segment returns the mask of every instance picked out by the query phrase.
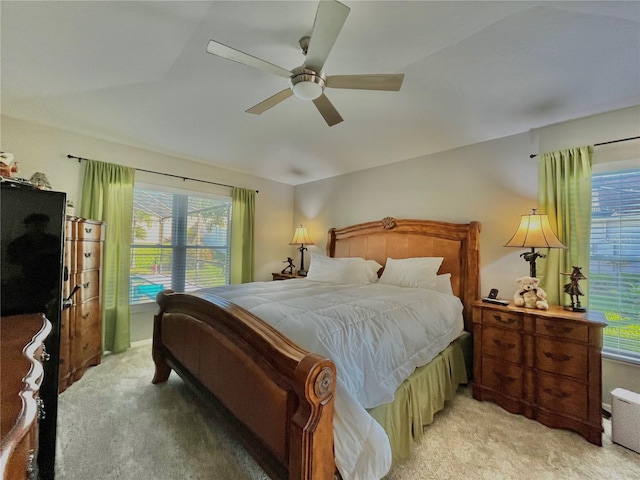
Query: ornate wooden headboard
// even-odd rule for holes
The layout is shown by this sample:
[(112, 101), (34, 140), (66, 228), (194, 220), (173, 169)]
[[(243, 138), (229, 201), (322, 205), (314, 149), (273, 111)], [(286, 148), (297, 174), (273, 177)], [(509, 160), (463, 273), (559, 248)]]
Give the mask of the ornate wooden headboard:
[(480, 298), (479, 247), (480, 223), (475, 221), (467, 224), (457, 224), (430, 220), (400, 219), (386, 217), (381, 220), (354, 225), (340, 229), (332, 228), (328, 231), (327, 255), (333, 257), (361, 257), (375, 260), (384, 266), (387, 258), (438, 257), (444, 258), (439, 274), (450, 273), (453, 292), (461, 299), (464, 306), (464, 316), (465, 330), (472, 332), (471, 304)]

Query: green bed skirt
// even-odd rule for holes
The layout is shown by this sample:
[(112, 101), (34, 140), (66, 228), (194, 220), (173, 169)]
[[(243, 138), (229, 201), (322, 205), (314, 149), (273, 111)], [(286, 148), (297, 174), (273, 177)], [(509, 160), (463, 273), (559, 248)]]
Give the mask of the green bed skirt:
[(387, 433), (391, 444), (393, 464), (398, 464), (410, 458), (412, 442), (422, 439), (424, 426), (432, 423), (435, 413), (443, 409), (446, 401), (452, 400), (460, 384), (467, 384), (471, 370), (472, 347), (471, 336), (467, 331), (459, 337), (429, 363), (416, 369), (412, 375), (400, 385), (396, 392), (394, 401), (368, 410), (375, 420), (379, 422)]

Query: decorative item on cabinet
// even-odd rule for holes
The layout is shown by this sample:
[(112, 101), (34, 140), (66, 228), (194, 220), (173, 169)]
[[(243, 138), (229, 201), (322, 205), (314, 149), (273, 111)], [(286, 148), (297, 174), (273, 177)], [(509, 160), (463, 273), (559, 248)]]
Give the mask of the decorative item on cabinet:
[(102, 353), (102, 304), (101, 300), (102, 266), (102, 249), (105, 227), (104, 222), (75, 217), (67, 217), (65, 227), (65, 253), (64, 258), (65, 278), (63, 295), (65, 299), (63, 305), (60, 348), (61, 358), (59, 373), (59, 384), (61, 392), (76, 381), (80, 380), (87, 368), (100, 364)]
[(573, 269), (571, 273), (561, 273), (561, 275), (565, 275), (570, 277), (570, 283), (564, 285), (564, 292), (568, 294), (570, 298), (570, 305), (564, 307), (567, 310), (577, 312), (586, 312), (586, 308), (582, 307), (579, 297), (585, 295), (579, 284), (579, 280), (585, 280), (588, 278), (582, 274), (581, 269), (583, 267), (572, 266)]
[(26, 314), (0, 317), (0, 402), (1, 408), (0, 431), (0, 479), (5, 480), (31, 480), (39, 477), (37, 464), (39, 420), (46, 415), (46, 405), (39, 396), (44, 374), (43, 363), (50, 360), (44, 346), (45, 338), (52, 332), (52, 325), (43, 314)]

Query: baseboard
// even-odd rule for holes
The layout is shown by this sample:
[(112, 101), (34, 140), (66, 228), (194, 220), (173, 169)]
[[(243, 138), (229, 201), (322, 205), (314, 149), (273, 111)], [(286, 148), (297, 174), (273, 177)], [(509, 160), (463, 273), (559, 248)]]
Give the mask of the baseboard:
[(602, 414), (604, 418), (609, 419), (611, 418), (611, 413), (612, 409), (610, 404), (607, 404), (603, 402), (602, 405)]
[(141, 346), (150, 345), (152, 344), (152, 340), (150, 337), (149, 339), (139, 340), (140, 341), (131, 342), (131, 347), (137, 347)]

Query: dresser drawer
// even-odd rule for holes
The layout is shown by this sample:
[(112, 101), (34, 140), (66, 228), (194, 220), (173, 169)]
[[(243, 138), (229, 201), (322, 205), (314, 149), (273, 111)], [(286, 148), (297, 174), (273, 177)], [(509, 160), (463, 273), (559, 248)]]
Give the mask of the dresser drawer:
[(99, 242), (88, 241), (79, 243), (76, 255), (76, 259), (77, 271), (82, 271), (96, 269), (100, 267), (100, 263), (101, 243)]
[(523, 320), (521, 314), (507, 311), (503, 311), (488, 309), (484, 309), (482, 313), (482, 321), (484, 326), (497, 326), (502, 328), (521, 329)]
[(76, 283), (81, 286), (80, 290), (76, 294), (76, 303), (80, 304), (92, 298), (98, 297), (100, 294), (100, 275), (98, 270), (92, 270), (76, 274)]
[(522, 356), (522, 338), (519, 332), (510, 330), (486, 327), (482, 331), (482, 352), (484, 354), (496, 357), (515, 363), (520, 363)]
[(537, 369), (551, 373), (569, 376), (583, 381), (587, 381), (588, 369), (588, 347), (584, 345), (556, 340), (543, 337), (536, 338), (536, 353), (535, 358)]
[(539, 406), (548, 410), (583, 420), (588, 418), (588, 385), (583, 383), (541, 373), (538, 376), (537, 396)]
[(76, 334), (83, 335), (85, 331), (100, 330), (100, 303), (99, 298), (95, 298), (76, 306), (76, 322), (75, 326)]
[(482, 356), (482, 385), (489, 388), (499, 391), (502, 395), (510, 396), (516, 398), (522, 398), (523, 372), (522, 367), (514, 364), (504, 362), (488, 357)]
[(92, 240), (97, 241), (101, 240), (101, 229), (102, 225), (98, 223), (94, 223), (87, 221), (79, 221), (77, 225), (77, 238), (79, 241)]
[(538, 334), (573, 340), (587, 343), (589, 339), (589, 329), (587, 325), (576, 323), (578, 322), (568, 322), (555, 319), (544, 319), (538, 318), (536, 322), (536, 333)]

